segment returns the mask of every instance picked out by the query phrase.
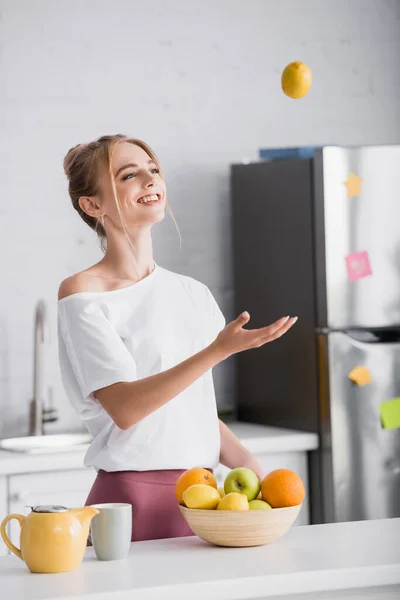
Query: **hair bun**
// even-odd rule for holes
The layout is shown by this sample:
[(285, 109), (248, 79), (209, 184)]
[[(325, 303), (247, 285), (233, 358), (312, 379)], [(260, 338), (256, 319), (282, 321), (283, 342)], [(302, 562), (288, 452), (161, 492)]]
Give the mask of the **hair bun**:
[(64, 172), (68, 179), (70, 179), (72, 169), (76, 160), (82, 149), (85, 145), (80, 143), (73, 147), (69, 149), (64, 159), (63, 164)]

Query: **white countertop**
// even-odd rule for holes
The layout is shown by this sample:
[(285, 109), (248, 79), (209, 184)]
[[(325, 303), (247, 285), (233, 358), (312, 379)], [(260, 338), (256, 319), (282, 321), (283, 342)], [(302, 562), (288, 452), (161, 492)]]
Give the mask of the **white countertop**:
[(8, 600), (67, 600), (86, 599), (90, 600), (155, 599), (193, 600), (198, 598), (225, 600), (279, 597), (287, 597), (297, 593), (319, 598), (322, 592), (335, 590), (335, 598), (344, 590), (352, 590), (377, 586), (392, 586), (390, 598), (400, 597), (400, 518), (393, 519), (294, 527), (283, 537), (270, 545), (250, 548), (226, 548), (211, 546), (196, 536), (132, 543), (128, 560), (109, 562), (96, 561), (93, 548), (87, 548), (85, 559), (76, 571), (69, 573), (46, 575), (31, 574), (23, 562), (13, 555), (0, 559), (1, 596)]
[(246, 446), (250, 452), (255, 453), (290, 452), (309, 451), (317, 449), (319, 445), (318, 435), (314, 433), (274, 427), (242, 422), (226, 422), (227, 425), (240, 440), (242, 444)]
[(11, 452), (0, 450), (0, 476), (4, 475), (50, 471), (59, 471), (63, 470), (84, 468), (83, 462), (85, 451), (81, 450), (64, 452), (59, 452), (39, 454), (34, 454)]
[[(316, 449), (318, 445), (318, 436), (312, 433), (240, 422), (227, 422), (227, 426), (238, 436), (243, 445), (247, 447), (250, 452), (255, 453), (290, 452), (302, 452)], [(32, 454), (0, 451), (0, 476), (19, 473), (26, 473), (83, 468), (83, 461), (86, 450), (81, 450), (38, 454)]]

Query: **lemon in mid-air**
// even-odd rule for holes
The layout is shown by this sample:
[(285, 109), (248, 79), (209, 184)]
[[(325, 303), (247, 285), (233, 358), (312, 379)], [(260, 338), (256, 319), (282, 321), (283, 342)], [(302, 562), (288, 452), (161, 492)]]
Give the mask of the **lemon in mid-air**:
[(289, 97), (295, 99), (300, 99), (307, 95), (312, 85), (312, 73), (309, 67), (300, 61), (295, 61), (286, 66), (282, 73), (281, 82), (283, 92)]

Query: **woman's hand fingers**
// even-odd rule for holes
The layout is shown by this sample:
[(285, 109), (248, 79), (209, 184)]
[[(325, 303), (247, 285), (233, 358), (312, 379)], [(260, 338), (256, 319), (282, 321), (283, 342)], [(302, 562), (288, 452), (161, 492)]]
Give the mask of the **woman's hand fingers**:
[(225, 353), (227, 357), (238, 352), (253, 348), (257, 348), (282, 336), (292, 327), (297, 320), (297, 317), (283, 317), (270, 325), (259, 329), (243, 329), (250, 318), (249, 312), (245, 311), (223, 329), (219, 334), (213, 344)]
[(257, 330), (253, 330), (253, 333), (257, 332), (256, 337), (256, 347), (259, 347), (265, 344), (275, 340), (279, 338), (287, 332), (296, 322), (298, 318), (296, 317), (283, 317), (271, 325)]
[[(265, 331), (262, 336), (266, 341), (276, 339), (280, 337), (290, 329), (297, 321), (298, 317), (291, 317), (286, 320), (281, 324), (275, 327), (269, 331)], [(268, 326), (265, 330), (269, 330)]]
[(261, 336), (272, 334), (276, 331), (278, 330), (285, 325), (288, 321), (290, 317), (286, 316), (279, 319), (270, 325), (260, 328), (251, 330), (255, 333), (256, 333)]

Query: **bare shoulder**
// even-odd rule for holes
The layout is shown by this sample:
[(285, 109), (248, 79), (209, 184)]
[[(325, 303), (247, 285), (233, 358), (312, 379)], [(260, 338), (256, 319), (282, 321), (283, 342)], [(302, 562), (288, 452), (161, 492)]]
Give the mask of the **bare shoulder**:
[(74, 274), (62, 281), (59, 287), (58, 294), (58, 300), (60, 300), (76, 293), (104, 291), (104, 287), (99, 277), (95, 276), (90, 269)]
[(59, 287), (58, 294), (58, 300), (65, 298), (73, 294), (88, 291), (88, 285), (87, 278), (84, 273), (78, 273), (69, 277), (62, 281)]

